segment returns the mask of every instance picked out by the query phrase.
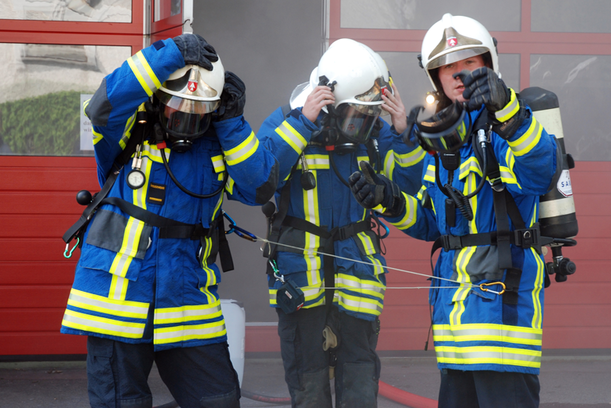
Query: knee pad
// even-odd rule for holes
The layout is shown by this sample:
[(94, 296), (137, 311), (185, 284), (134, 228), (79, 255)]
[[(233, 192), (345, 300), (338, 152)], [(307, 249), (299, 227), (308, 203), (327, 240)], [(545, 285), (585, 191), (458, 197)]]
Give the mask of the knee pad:
[(316, 372), (308, 373), (302, 373), (300, 376), (300, 389), (294, 390), (290, 390), (291, 392), (293, 406), (301, 408), (331, 408), (332, 406), (331, 393), (329, 379), (329, 372), (328, 368), (325, 368)]

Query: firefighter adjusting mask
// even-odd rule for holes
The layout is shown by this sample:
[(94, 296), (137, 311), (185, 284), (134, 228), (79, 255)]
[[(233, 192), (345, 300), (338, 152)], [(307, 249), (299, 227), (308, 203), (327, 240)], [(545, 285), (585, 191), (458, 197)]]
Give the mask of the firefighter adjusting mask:
[(386, 113), (381, 107), (383, 103), (382, 96), (383, 92), (392, 92), (389, 73), (385, 63), (379, 55), (365, 45), (350, 39), (341, 39), (334, 42), (322, 56), (317, 67), (312, 71), (309, 82), (297, 86), (291, 95), (290, 104), (293, 109), (304, 105), (306, 99), (317, 85), (328, 85), (332, 90), (335, 97), (335, 104), (322, 108), (326, 114), (324, 127), (331, 131), (331, 137), (324, 141), (326, 145), (346, 145), (365, 144), (371, 135), (379, 116)]
[(158, 103), (160, 123), (173, 150), (180, 152), (188, 151), (191, 147), (193, 142), (204, 135), (208, 129), (212, 120), (212, 114), (220, 106), (220, 98), (224, 84), (224, 70), (220, 60), (211, 64), (214, 68), (210, 71), (195, 65), (188, 65), (174, 72), (155, 94)]

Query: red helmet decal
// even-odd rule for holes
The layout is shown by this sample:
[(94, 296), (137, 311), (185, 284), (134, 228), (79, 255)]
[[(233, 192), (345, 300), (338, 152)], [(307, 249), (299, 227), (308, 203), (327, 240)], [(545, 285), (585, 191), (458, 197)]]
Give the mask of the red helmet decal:
[(187, 86), (190, 92), (194, 92), (196, 91), (198, 86), (197, 82), (193, 81), (188, 81), (188, 85)]
[(449, 37), (447, 40), (447, 44), (450, 48), (455, 46), (457, 45), (457, 41), (456, 37)]

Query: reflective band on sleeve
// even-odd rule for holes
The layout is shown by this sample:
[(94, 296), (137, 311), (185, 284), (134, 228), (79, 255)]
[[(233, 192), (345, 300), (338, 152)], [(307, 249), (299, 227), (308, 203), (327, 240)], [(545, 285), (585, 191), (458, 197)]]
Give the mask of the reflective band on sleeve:
[(511, 94), (510, 96), (510, 100), (506, 106), (500, 110), (494, 113), (497, 120), (501, 122), (505, 122), (510, 119), (518, 112), (519, 108), (519, 103), (516, 97), (515, 91), (513, 89), (509, 88)]
[(287, 121), (283, 121), (281, 125), (277, 127), (275, 131), (280, 135), (283, 140), (289, 145), (299, 154), (306, 148), (307, 142), (305, 138), (299, 134)]
[(252, 156), (259, 146), (259, 142), (252, 131), (250, 136), (236, 147), (225, 152), (224, 153), (227, 165), (232, 166), (240, 163)]
[(536, 146), (540, 139), (543, 128), (539, 122), (533, 116), (531, 125), (529, 128), (521, 137), (514, 141), (507, 141), (512, 151), (515, 156), (521, 156), (526, 154), (532, 150)]
[(417, 201), (415, 198), (404, 193), (402, 193), (406, 201), (405, 210), (405, 215), (400, 221), (396, 222), (392, 222), (390, 223), (402, 231), (409, 228), (415, 224), (417, 216)]
[(396, 162), (402, 167), (410, 167), (419, 163), (425, 157), (426, 151), (419, 146), (411, 152), (405, 154), (401, 154), (394, 152), (395, 163)]
[(141, 51), (140, 51), (126, 61), (142, 87), (149, 97), (152, 96), (155, 91), (161, 87), (161, 84)]
[(96, 132), (94, 128), (92, 128), (93, 138), (93, 144), (96, 145), (99, 141), (103, 139), (103, 135), (100, 133)]

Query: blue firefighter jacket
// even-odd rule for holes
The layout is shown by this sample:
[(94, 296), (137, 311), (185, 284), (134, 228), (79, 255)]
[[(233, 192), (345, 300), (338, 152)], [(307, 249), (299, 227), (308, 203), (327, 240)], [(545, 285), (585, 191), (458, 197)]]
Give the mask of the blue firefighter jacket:
[[(160, 237), (160, 229), (125, 213), (116, 206), (107, 204), (100, 207), (88, 225), (61, 329), (62, 333), (99, 336), (130, 343), (154, 342), (155, 350), (204, 345), (226, 341), (226, 331), (217, 289), (221, 279), (219, 269), (214, 263), (218, 246), (218, 231), (196, 239)], [(274, 156), (260, 144), (247, 122), (241, 116), (213, 123), (204, 137), (196, 140), (189, 151), (181, 153), (164, 150), (170, 168), (177, 180), (190, 191), (202, 195), (216, 192), (228, 176), (225, 192), (229, 198), (251, 205), (266, 203), (276, 190), (278, 167)], [(133, 130), (137, 108), (151, 97), (171, 73), (185, 65), (182, 55), (172, 40), (163, 40), (138, 52), (105, 78), (85, 110), (93, 125), (95, 153), (100, 184), (104, 183), (115, 159), (125, 146)], [(177, 221), (209, 228), (214, 220), (222, 216), (223, 191), (207, 199), (195, 198), (181, 191), (171, 179), (162, 161), (161, 152), (156, 145), (144, 141), (141, 171), (145, 174), (146, 182), (141, 188), (133, 189), (126, 184), (126, 176), (132, 169), (131, 162), (122, 168), (108, 196), (120, 198), (152, 213)]]
[[(261, 142), (273, 152), (279, 160), (280, 180), (276, 194), (276, 205), (281, 206), (281, 191), (288, 182), (290, 191), (287, 216), (307, 221), (327, 231), (364, 221), (369, 214), (354, 198), (350, 190), (340, 179), (331, 166), (331, 154), (341, 177), (346, 181), (353, 172), (358, 170), (360, 161), (370, 161), (365, 145), (360, 144), (354, 153), (332, 153), (319, 143), (311, 140), (312, 133), (319, 128), (303, 115), (300, 108), (294, 109), (285, 117), (280, 107), (263, 122), (257, 136)], [(373, 320), (382, 312), (386, 285), (385, 270), (386, 263), (380, 251), (379, 238), (372, 229), (334, 240), (331, 252), (340, 257), (333, 259), (335, 276), (333, 301), (341, 311), (365, 320)], [(324, 262), (328, 259), (317, 252), (324, 252), (325, 240), (319, 235), (289, 226), (283, 226), (278, 241), (293, 248), (278, 245), (275, 257), (279, 273), (303, 290), (305, 296), (304, 309), (325, 304)], [(385, 121), (378, 137), (381, 166), (388, 177), (393, 179), (407, 191), (414, 193), (420, 188), (420, 180), (425, 151), (417, 145), (409, 147), (402, 142), (400, 137)], [(316, 187), (309, 190), (303, 188), (300, 181), (303, 170), (303, 161), (316, 180)], [(277, 308), (276, 293), (282, 283), (268, 274), (270, 305)], [(303, 160), (298, 158), (303, 153)]]
[[(484, 370), (538, 374), (541, 360), (545, 264), (542, 256), (533, 248), (522, 248), (511, 244), (512, 267), (521, 269), (517, 305), (503, 303), (503, 297), (470, 284), (505, 281), (507, 270), (499, 270), (498, 249), (495, 245), (467, 246), (460, 249), (441, 250), (434, 269), (434, 276), (447, 280), (432, 279), (429, 303), (434, 306), (433, 321), (433, 333), (439, 369)], [(491, 145), (498, 162), (502, 182), (515, 201), (526, 227), (533, 227), (538, 220), (539, 197), (549, 190), (558, 168), (555, 137), (548, 134), (532, 115), (530, 108), (526, 107), (526, 117), (514, 135), (505, 141), (495, 133), (491, 132)], [(497, 231), (493, 201), (493, 190), (487, 181), (479, 193), (469, 200), (474, 216), (471, 222), (457, 209), (455, 227), (449, 227), (446, 218), (446, 198), (435, 182), (435, 164), (433, 156), (427, 155), (423, 177), (423, 188), (417, 197), (406, 195), (406, 210), (401, 216), (388, 220), (399, 229), (413, 237), (430, 241), (447, 234), (459, 236)], [(482, 164), (476, 159), (470, 138), (460, 149), (461, 165), (455, 172), (452, 185), (466, 196), (475, 190), (482, 177)], [(440, 163), (439, 174), (442, 185), (448, 182), (448, 172)], [(471, 114), (473, 120), (488, 113), (484, 108)], [(494, 284), (489, 288), (499, 292), (502, 285)]]

